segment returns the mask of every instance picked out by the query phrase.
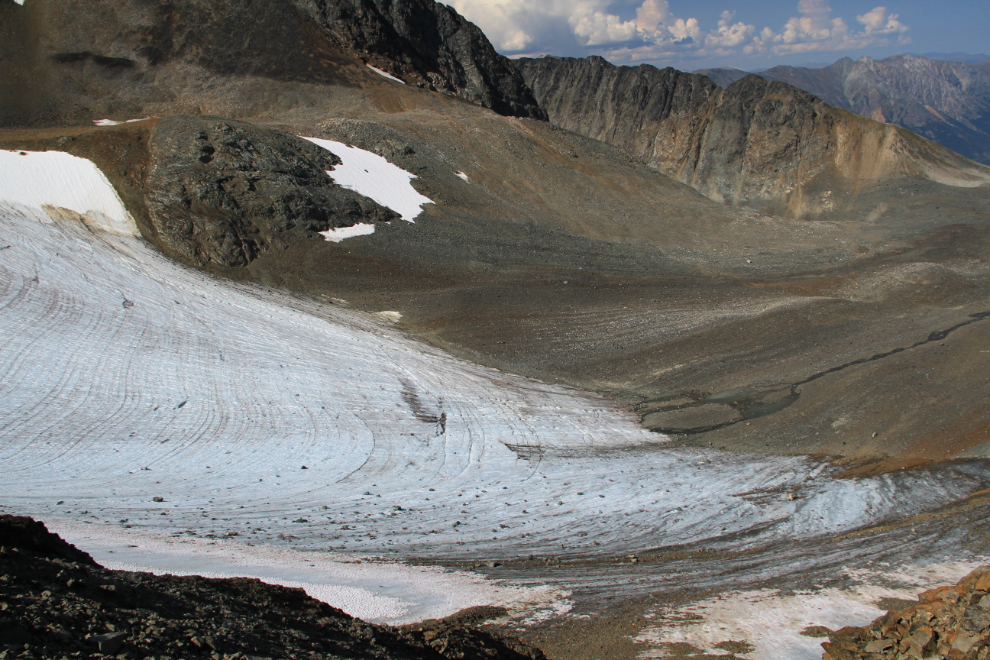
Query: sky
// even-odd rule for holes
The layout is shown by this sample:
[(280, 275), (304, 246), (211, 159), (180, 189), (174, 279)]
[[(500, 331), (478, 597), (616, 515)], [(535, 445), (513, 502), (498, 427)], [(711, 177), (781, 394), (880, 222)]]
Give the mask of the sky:
[(500, 52), (511, 57), (549, 54), (576, 57), (598, 54), (618, 65), (646, 63), (688, 70), (713, 67), (731, 67), (754, 71), (780, 64), (827, 64), (846, 56), (857, 58), (864, 55), (879, 58), (902, 53), (990, 53), (990, 3), (985, 0), (946, 0), (938, 4), (927, 0), (872, 0), (764, 0), (755, 3), (736, 0), (447, 0), (450, 5), (482, 29)]

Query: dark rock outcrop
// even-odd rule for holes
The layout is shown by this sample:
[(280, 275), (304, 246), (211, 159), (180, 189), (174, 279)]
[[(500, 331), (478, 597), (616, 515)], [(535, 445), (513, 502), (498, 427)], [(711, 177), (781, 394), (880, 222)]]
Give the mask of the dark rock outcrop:
[(545, 119), (546, 115), (539, 106), (519, 73), (505, 57), (497, 53), (483, 32), (447, 5), (431, 0), (296, 0), (319, 24), (338, 47), (395, 75), (488, 108), (504, 115)]
[(517, 60), (517, 65), (553, 124), (610, 143), (642, 158), (665, 174), (690, 185), (712, 199), (794, 217), (823, 214), (838, 209), (836, 200), (887, 178), (905, 176), (925, 177), (933, 169), (963, 180), (984, 181), (988, 173), (976, 164), (899, 128), (875, 122), (831, 106), (792, 86), (750, 75), (721, 90), (708, 77), (645, 65), (619, 68), (598, 57), (583, 59), (545, 57)]
[(868, 626), (860, 627), (846, 627), (829, 634), (829, 641), (822, 644), (825, 649), (824, 660), (906, 660), (916, 658), (948, 658), (954, 660), (985, 660), (990, 657), (990, 567), (982, 567), (964, 578), (956, 585), (938, 588), (921, 594), (918, 604), (899, 610), (892, 610)]
[(500, 638), (473, 626), (451, 623), (401, 629), (366, 623), (310, 597), (301, 589), (269, 585), (255, 579), (212, 579), (114, 571), (105, 569), (31, 519), (0, 514), (0, 656), (45, 658), (113, 656), (123, 652), (128, 657), (297, 657), (364, 658), (379, 660), (440, 660), (444, 658), (478, 660), (543, 660), (543, 653), (516, 640)]
[(317, 233), (331, 228), (351, 226), (359, 222), (389, 222), (399, 215), (356, 193), (336, 185), (326, 173), (340, 162), (332, 153), (288, 133), (221, 118), (180, 116), (159, 120), (150, 137), (151, 167), (148, 176), (146, 202), (154, 240), (165, 253), (196, 266), (242, 267), (269, 250), (285, 250), (292, 241), (325, 239)]

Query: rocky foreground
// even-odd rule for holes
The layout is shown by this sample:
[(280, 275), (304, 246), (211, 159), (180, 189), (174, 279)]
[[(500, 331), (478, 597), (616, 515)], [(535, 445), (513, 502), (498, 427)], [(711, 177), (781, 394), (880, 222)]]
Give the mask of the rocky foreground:
[(399, 628), (365, 623), (306, 595), (303, 590), (270, 585), (255, 579), (216, 579), (164, 576), (107, 570), (31, 518), (0, 515), (0, 658), (118, 657), (123, 659), (160, 657), (265, 658), (353, 658), (437, 660), (442, 659), (542, 660), (544, 654), (515, 640), (498, 638), (468, 624), (491, 611), (473, 617), (469, 611), (448, 619)]
[(950, 660), (985, 660), (990, 657), (990, 567), (982, 567), (961, 580), (957, 585), (938, 588), (921, 594), (918, 604), (899, 611), (892, 611), (865, 627), (845, 627), (829, 635), (830, 641), (822, 644), (826, 651), (823, 660), (896, 660), (914, 658), (942, 658)]

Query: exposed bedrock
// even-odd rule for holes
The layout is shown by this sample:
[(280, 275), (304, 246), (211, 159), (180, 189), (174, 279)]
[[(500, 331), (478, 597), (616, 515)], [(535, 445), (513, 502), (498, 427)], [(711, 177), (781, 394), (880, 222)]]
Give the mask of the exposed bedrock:
[(150, 139), (151, 163), (146, 196), (152, 239), (165, 253), (197, 266), (243, 266), (269, 250), (285, 250), (292, 241), (325, 239), (317, 233), (362, 222), (389, 222), (399, 215), (354, 192), (336, 185), (326, 173), (341, 161), (331, 153), (291, 134), (217, 117), (172, 117), (157, 122)]
[[(979, 162), (990, 163), (990, 65), (943, 61), (912, 55), (898, 55), (881, 60), (865, 56), (855, 60), (845, 57), (824, 68), (810, 68), (781, 65), (759, 72), (760, 77), (788, 83), (813, 94), (832, 105), (850, 110), (864, 116), (902, 126)], [(745, 76), (746, 72), (733, 69), (715, 69), (697, 72), (710, 76), (722, 88)]]
[(852, 209), (861, 190), (901, 177), (928, 177), (955, 185), (974, 186), (990, 181), (990, 173), (980, 165), (898, 127), (873, 121), (830, 106), (808, 93), (780, 82), (769, 82), (757, 76), (747, 76), (723, 90), (703, 76), (649, 66), (617, 67), (597, 56), (584, 59), (546, 57), (516, 62), (553, 124), (608, 142), (644, 159), (665, 174), (690, 185), (712, 199), (793, 217), (835, 215)]
[(546, 114), (538, 105), (519, 72), (508, 59), (498, 53), (479, 28), (448, 6), (432, 0), (295, 0), (326, 32), (335, 45), (395, 75), (488, 108), (505, 115), (546, 119)]
[(82, 122), (108, 115), (125, 116), (211, 113), (243, 117), (278, 108), (322, 106), (385, 81), (361, 65), (365, 61), (428, 88), (510, 115), (545, 118), (518, 71), (492, 47), (481, 31), (447, 6), (427, 0), (399, 3), (346, 0), (274, 0), (262, 3), (249, 0), (150, 2), (139, 0), (96, 0), (92, 2), (33, 0), (22, 6), (8, 0), (0, 0), (0, 91), (10, 91), (0, 95), (0, 126)]

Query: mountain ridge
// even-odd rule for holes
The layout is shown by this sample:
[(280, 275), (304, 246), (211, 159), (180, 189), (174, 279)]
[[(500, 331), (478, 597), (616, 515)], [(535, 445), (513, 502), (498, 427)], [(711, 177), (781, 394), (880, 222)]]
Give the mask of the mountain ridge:
[(830, 105), (797, 87), (751, 74), (722, 90), (705, 76), (649, 66), (617, 67), (598, 57), (582, 59), (545, 57), (515, 61), (554, 125), (617, 145), (640, 157), (670, 177), (688, 184), (715, 201), (754, 207), (761, 211), (794, 217), (818, 216), (838, 211), (837, 198), (854, 199), (859, 190), (900, 176), (935, 177), (961, 185), (981, 185), (990, 180), (990, 170), (901, 128), (869, 120)]
[[(857, 60), (842, 58), (829, 66), (821, 68), (778, 66), (755, 73), (768, 80), (785, 82), (811, 93), (828, 103), (877, 120), (898, 125), (984, 164), (990, 163), (990, 64), (943, 61), (915, 55), (896, 55), (879, 61), (865, 56)], [(723, 89), (749, 73), (734, 69), (713, 69), (698, 72), (710, 76)]]

